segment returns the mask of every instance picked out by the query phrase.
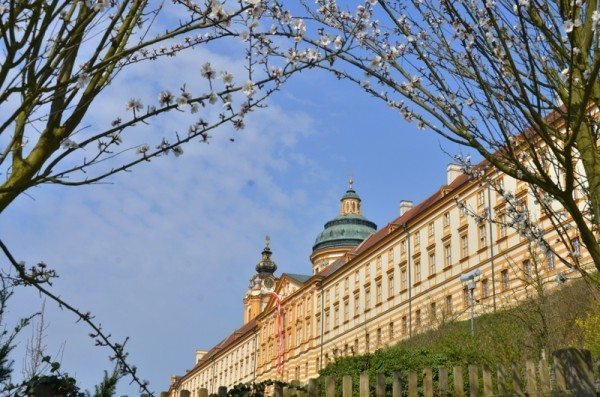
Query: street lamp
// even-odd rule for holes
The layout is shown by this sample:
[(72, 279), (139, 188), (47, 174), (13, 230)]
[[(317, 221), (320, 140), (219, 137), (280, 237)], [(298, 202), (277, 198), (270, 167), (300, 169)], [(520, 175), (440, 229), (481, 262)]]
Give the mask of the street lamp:
[(481, 272), (478, 268), (470, 272), (462, 274), (460, 277), (461, 282), (466, 285), (466, 286), (469, 291), (469, 297), (471, 309), (471, 334), (474, 338), (474, 302), (475, 304), (474, 296), (474, 292), (476, 281), (475, 279), (481, 275)]

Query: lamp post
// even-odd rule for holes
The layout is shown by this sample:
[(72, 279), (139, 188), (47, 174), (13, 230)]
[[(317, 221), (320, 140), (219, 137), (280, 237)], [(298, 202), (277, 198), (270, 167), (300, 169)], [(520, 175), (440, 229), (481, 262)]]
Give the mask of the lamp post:
[(471, 335), (474, 337), (475, 332), (474, 327), (474, 306), (475, 302), (474, 297), (474, 292), (476, 281), (475, 279), (481, 275), (481, 272), (478, 268), (472, 271), (461, 275), (460, 278), (461, 282), (466, 285), (469, 292), (469, 299), (471, 316), (470, 320), (471, 324)]

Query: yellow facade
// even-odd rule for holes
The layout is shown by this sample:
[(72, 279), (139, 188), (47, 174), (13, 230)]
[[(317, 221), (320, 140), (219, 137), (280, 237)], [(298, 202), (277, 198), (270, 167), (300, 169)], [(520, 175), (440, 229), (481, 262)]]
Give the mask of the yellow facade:
[[(374, 233), (357, 246), (343, 250), (326, 248), (311, 255), (313, 274), (307, 277), (282, 273), (273, 290), (281, 299), (282, 341), (277, 329), (277, 309), (274, 298), (269, 293), (266, 304), (257, 314), (245, 317), (245, 325), (203, 356), (192, 370), (172, 382), (170, 394), (177, 397), (180, 390), (189, 390), (192, 397), (197, 396), (199, 388), (207, 388), (211, 394), (220, 385), (229, 387), (239, 383), (272, 379), (304, 382), (317, 375), (319, 369), (340, 356), (363, 354), (449, 321), (468, 318), (471, 311), (468, 288), (459, 277), (479, 269), (473, 294), (475, 299), (473, 310), (476, 316), (496, 308), (517, 303), (521, 297), (531, 293), (533, 277), (540, 275), (552, 287), (557, 274), (568, 276), (573, 271), (549, 254), (542, 258), (531, 258), (529, 241), (510, 228), (485, 219), (503, 220), (508, 209), (503, 197), (492, 189), (468, 178), (451, 165), (448, 169), (448, 183), (423, 202), (413, 206), (406, 202), (401, 203), (401, 215)], [(555, 232), (524, 185), (505, 175), (495, 175), (494, 180), (515, 193), (519, 201), (544, 228), (548, 241), (555, 241)], [(344, 207), (347, 203), (342, 199), (341, 211), (360, 211), (360, 201), (355, 201), (354, 207)], [(251, 299), (245, 298), (245, 309), (258, 307)], [(577, 232), (574, 227), (569, 239), (576, 244)], [(557, 253), (565, 254), (566, 247), (554, 247)], [(283, 358), (283, 367), (278, 367), (278, 356)], [(577, 253), (583, 258), (580, 262), (585, 263), (585, 251)], [(277, 349), (281, 341), (284, 350)]]

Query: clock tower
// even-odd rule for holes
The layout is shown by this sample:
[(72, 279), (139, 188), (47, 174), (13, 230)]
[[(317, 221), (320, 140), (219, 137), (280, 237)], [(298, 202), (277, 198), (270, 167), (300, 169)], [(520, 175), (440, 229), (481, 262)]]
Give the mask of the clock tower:
[(256, 273), (250, 279), (248, 290), (244, 297), (244, 324), (246, 324), (260, 313), (265, 307), (271, 297), (271, 292), (274, 291), (275, 285), (278, 279), (273, 275), (277, 267), (271, 258), (272, 252), (270, 248), (270, 237), (266, 235), (265, 242), (265, 246), (262, 252), (262, 258), (256, 266)]

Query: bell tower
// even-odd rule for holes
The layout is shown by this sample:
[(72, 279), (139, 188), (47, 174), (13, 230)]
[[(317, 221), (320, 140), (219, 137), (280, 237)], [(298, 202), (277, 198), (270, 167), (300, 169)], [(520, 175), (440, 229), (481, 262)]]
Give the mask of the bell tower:
[(244, 306), (244, 325), (263, 311), (271, 296), (271, 292), (274, 290), (277, 279), (274, 275), (277, 266), (271, 258), (272, 252), (270, 248), (270, 236), (265, 236), (265, 246), (262, 252), (262, 258), (255, 267), (256, 273), (250, 279), (248, 290), (245, 295), (243, 300)]

